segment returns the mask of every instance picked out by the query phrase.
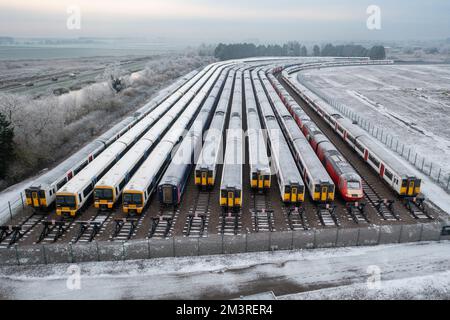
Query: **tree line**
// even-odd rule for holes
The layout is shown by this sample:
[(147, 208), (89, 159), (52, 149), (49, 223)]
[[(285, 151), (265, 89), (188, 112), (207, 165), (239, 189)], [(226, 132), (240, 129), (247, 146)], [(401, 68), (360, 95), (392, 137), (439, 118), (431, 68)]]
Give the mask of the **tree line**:
[[(282, 45), (257, 45), (249, 43), (225, 44), (221, 43), (215, 48), (214, 55), (217, 58), (221, 60), (235, 59), (251, 57), (272, 56), (290, 56), (295, 57), (308, 56), (308, 49), (303, 45), (296, 41), (292, 41)], [(360, 45), (349, 44), (345, 45), (339, 45), (327, 44), (321, 48), (317, 45), (313, 45), (311, 56), (321, 56), (326, 57), (330, 56), (343, 57), (369, 57), (374, 60), (386, 59), (385, 47), (380, 45), (374, 46), (368, 49)]]

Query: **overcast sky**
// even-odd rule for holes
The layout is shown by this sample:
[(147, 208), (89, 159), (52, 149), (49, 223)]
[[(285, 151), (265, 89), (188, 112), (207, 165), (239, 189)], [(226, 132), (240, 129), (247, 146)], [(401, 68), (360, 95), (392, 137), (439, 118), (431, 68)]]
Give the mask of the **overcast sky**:
[[(252, 1), (238, 0), (50, 0), (0, 0), (0, 35), (22, 37), (146, 37), (150, 38), (159, 37), (174, 41), (195, 42), (203, 42), (258, 40), (262, 42), (296, 40), (320, 41), (329, 40), (379, 40), (440, 39), (450, 37), (450, 0), (336, 0), (332, 1), (318, 0), (256, 0)], [(366, 25), (367, 15), (366, 8), (373, 4), (381, 8), (381, 30), (369, 30)], [(76, 4), (81, 9), (81, 30), (70, 30), (65, 26), (69, 15), (66, 8)]]

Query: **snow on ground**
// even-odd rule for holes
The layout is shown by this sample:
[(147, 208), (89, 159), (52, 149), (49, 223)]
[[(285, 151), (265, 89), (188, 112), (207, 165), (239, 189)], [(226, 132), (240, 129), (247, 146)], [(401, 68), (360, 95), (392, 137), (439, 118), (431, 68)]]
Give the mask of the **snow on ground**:
[(355, 284), (334, 288), (330, 288), (301, 293), (282, 296), (276, 298), (280, 300), (300, 300), (349, 299), (353, 300), (357, 299), (384, 300), (415, 300), (438, 299), (448, 300), (450, 297), (450, 272), (448, 271), (428, 276), (412, 277), (396, 280), (383, 281), (378, 288), (375, 285), (370, 288), (365, 284)]
[(401, 137), (402, 141), (408, 145), (416, 145), (415, 149), (431, 161), (443, 167), (446, 172), (450, 172), (450, 108), (450, 65), (390, 65), (386, 66), (359, 66), (315, 69), (301, 72), (311, 85), (327, 93), (329, 97), (363, 115), (374, 124), (384, 128), (396, 137)]
[[(356, 66), (307, 70), (300, 73), (308, 83), (339, 103), (343, 104), (362, 116), (391, 136), (408, 146), (413, 146), (412, 155), (416, 152), (420, 155), (417, 164), (421, 163), (422, 156), (426, 158), (426, 163), (433, 162), (442, 168), (442, 176), (450, 171), (450, 103), (450, 65), (390, 65), (388, 66)], [(403, 158), (398, 156), (401, 162), (423, 180), (423, 193), (435, 204), (450, 214), (450, 195), (441, 188), (433, 181)]]
[[(69, 278), (69, 264), (52, 265), (0, 267), (0, 299), (216, 299), (229, 299), (264, 292), (272, 291), (278, 296), (327, 288), (342, 288), (342, 297), (347, 297), (351, 291), (349, 285), (355, 285), (358, 290), (362, 290), (369, 277), (373, 276), (370, 269), (379, 268), (381, 275), (381, 285), (398, 284), (390, 281), (412, 278), (420, 279), (410, 284), (410, 289), (423, 294), (437, 292), (437, 296), (423, 296), (427, 298), (449, 298), (448, 285), (430, 281), (426, 282), (428, 286), (436, 290), (422, 291), (425, 282), (419, 280), (434, 275), (440, 278), (450, 271), (450, 241), (380, 246), (292, 251), (268, 252), (227, 255), (157, 259), (140, 261), (110, 262), (93, 262), (79, 264), (81, 278), (79, 290), (73, 290), (73, 277)], [(336, 291), (333, 297), (338, 297), (340, 292)]]

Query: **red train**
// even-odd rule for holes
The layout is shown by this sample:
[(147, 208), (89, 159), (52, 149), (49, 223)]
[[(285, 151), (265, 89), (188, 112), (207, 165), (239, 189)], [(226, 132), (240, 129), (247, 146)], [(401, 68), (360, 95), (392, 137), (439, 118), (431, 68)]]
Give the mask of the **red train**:
[(280, 84), (271, 77), (270, 78), (277, 92), (281, 99), (288, 109), (301, 129), (303, 133), (322, 162), (338, 189), (341, 196), (345, 201), (354, 202), (361, 200), (363, 197), (362, 182), (361, 178), (352, 167), (335, 147), (302, 109)]

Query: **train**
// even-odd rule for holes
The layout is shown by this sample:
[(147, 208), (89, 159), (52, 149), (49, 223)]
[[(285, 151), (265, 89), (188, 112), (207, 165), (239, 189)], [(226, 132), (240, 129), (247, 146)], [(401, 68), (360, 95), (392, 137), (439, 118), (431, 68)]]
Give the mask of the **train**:
[[(64, 215), (75, 216), (87, 203), (94, 191), (94, 187), (98, 180), (102, 178), (114, 165), (131, 147), (135, 142), (139, 140), (146, 131), (155, 121), (160, 119), (169, 108), (179, 99), (184, 97), (187, 90), (198, 81), (211, 68), (207, 68), (198, 73), (159, 106), (151, 111), (147, 116), (113, 143), (79, 173), (60, 189), (56, 194), (56, 211), (57, 215)], [(110, 199), (110, 194), (103, 194)]]
[(337, 134), (378, 174), (399, 197), (415, 197), (419, 195), (421, 191), (421, 180), (398, 160), (392, 151), (388, 150), (377, 141), (371, 137), (362, 129), (357, 124), (345, 117), (323, 101), (308, 89), (292, 79), (287, 70), (282, 71), (282, 77), (286, 82), (309, 106), (324, 119)]
[(281, 200), (287, 205), (291, 205), (298, 206), (304, 202), (305, 192), (305, 186), (285, 138), (282, 133), (281, 129), (269, 101), (258, 74), (260, 69), (252, 70), (252, 80), (261, 116), (264, 129), (266, 130), (269, 137), (267, 145), (271, 159), (277, 178)]
[(235, 75), (235, 70), (233, 69), (229, 72), (223, 88), (210, 126), (204, 141), (203, 147), (199, 155), (194, 172), (195, 185), (203, 189), (212, 189), (215, 184), (217, 174), (218, 166), (222, 161), (223, 157), (223, 137), (226, 119), (229, 107), (229, 103), (232, 92)]
[(249, 174), (250, 185), (253, 190), (260, 191), (266, 191), (270, 189), (271, 185), (271, 173), (269, 160), (265, 141), (261, 127), (259, 115), (257, 109), (255, 97), (249, 69), (244, 72), (244, 84), (245, 102), (247, 121), (248, 153), (249, 155), (249, 165), (250, 169)]
[(54, 168), (42, 175), (31, 183), (29, 187), (25, 189), (26, 204), (35, 210), (40, 211), (45, 211), (51, 208), (55, 202), (57, 191), (61, 189), (64, 185), (82, 170), (100, 154), (132, 127), (141, 120), (157, 106), (190, 79), (198, 73), (196, 70), (176, 80), (172, 85), (161, 91), (153, 98), (131, 116), (127, 117), (114, 126), (99, 137), (85, 146)]
[(207, 74), (203, 76), (201, 83), (196, 84), (197, 88), (189, 90), (184, 96), (187, 100), (188, 105), (181, 114), (179, 114), (175, 122), (167, 133), (162, 137), (160, 141), (136, 172), (127, 183), (123, 189), (122, 204), (122, 209), (124, 213), (131, 214), (129, 213), (141, 214), (144, 210), (163, 175), (170, 163), (172, 158), (186, 133), (190, 128), (198, 112), (203, 101), (207, 96), (215, 81), (221, 72), (221, 63), (217, 63)]
[(238, 70), (236, 73), (233, 92), (229, 123), (226, 138), (226, 146), (220, 187), (219, 202), (224, 211), (231, 211), (235, 212), (239, 211), (242, 205), (243, 191), (243, 153), (244, 147), (243, 142), (242, 117), (242, 103), (243, 99), (242, 88), (242, 70)]
[(350, 164), (322, 132), (311, 120), (297, 103), (281, 85), (271, 73), (267, 76), (287, 109), (291, 114), (307, 139), (320, 160), (331, 177), (337, 188), (342, 199), (348, 202), (355, 202), (359, 201), (363, 198), (362, 179)]
[(158, 198), (161, 204), (176, 206), (180, 204), (192, 167), (196, 164), (198, 156), (198, 152), (201, 148), (203, 139), (203, 133), (211, 121), (214, 109), (217, 105), (218, 100), (227, 78), (229, 70), (228, 66), (226, 70), (223, 66), (222, 72), (203, 104), (201, 111), (195, 120), (191, 128), (173, 157), (171, 163), (164, 174), (158, 186)]
[(329, 203), (334, 201), (335, 193), (335, 186), (333, 181), (303, 134), (293, 118), (279, 97), (266, 75), (264, 71), (260, 71), (259, 75), (263, 82), (267, 91), (269, 99), (272, 103), (274, 111), (286, 138), (299, 169), (306, 187), (308, 190), (312, 201), (319, 203)]

